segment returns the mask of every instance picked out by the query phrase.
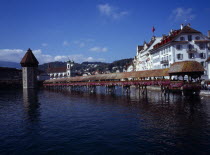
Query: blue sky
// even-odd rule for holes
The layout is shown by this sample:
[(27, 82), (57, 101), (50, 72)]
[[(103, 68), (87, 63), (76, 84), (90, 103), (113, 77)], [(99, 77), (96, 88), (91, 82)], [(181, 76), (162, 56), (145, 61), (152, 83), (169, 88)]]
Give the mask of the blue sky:
[(210, 0), (199, 1), (181, 0), (172, 1), (166, 0), (110, 0), (0, 0), (0, 60), (8, 61), (19, 62), (27, 49), (30, 47), (34, 52), (41, 64), (42, 63), (52, 61), (66, 61), (68, 57), (78, 62), (89, 61), (100, 61), (111, 62), (118, 59), (135, 57), (136, 51), (136, 46), (141, 45), (144, 41), (149, 41), (152, 35), (152, 25), (156, 28), (155, 35), (160, 36), (168, 33), (170, 29), (179, 29), (181, 23), (191, 23), (192, 27), (202, 32), (206, 35), (208, 30), (210, 30)]

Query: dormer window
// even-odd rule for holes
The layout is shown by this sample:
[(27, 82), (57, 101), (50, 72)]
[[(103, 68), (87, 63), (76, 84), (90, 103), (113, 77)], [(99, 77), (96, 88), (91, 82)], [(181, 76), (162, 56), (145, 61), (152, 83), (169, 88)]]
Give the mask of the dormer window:
[(195, 40), (200, 40), (200, 38), (201, 37), (197, 36), (196, 35)]
[(180, 41), (184, 41), (186, 39), (184, 37), (180, 37)]

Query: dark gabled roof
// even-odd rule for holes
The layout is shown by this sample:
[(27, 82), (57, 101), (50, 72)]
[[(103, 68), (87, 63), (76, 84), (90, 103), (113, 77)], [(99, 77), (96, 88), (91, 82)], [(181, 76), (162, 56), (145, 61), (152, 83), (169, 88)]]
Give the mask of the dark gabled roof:
[(172, 41), (172, 43), (184, 44), (189, 42), (187, 41)]
[(182, 30), (181, 29), (180, 34), (183, 33), (201, 33), (201, 32), (194, 29), (189, 26), (184, 26)]
[(185, 73), (201, 72), (204, 72), (204, 68), (203, 67), (199, 62), (195, 61), (183, 61), (181, 62), (177, 62), (173, 63), (169, 69), (168, 73), (170, 74)]
[(138, 51), (141, 51), (143, 48), (143, 46), (138, 45)]
[(195, 40), (195, 43), (209, 43), (210, 41), (210, 40)]
[(57, 73), (66, 72), (66, 69), (68, 68), (64, 67), (56, 67), (54, 68), (49, 68), (47, 69), (47, 73)]
[(22, 67), (38, 67), (39, 62), (38, 61), (32, 52), (33, 51), (29, 48), (28, 50), (22, 59), (20, 63)]

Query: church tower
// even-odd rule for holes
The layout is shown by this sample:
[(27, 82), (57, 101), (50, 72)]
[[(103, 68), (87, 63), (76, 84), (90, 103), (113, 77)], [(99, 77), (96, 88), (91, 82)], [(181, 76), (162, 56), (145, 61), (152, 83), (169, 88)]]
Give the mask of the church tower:
[(23, 84), (23, 88), (36, 88), (37, 86), (37, 68), (39, 63), (36, 58), (32, 52), (33, 51), (29, 48), (28, 50), (22, 59), (20, 63), (22, 67), (22, 74)]
[(68, 62), (67, 60), (67, 77), (71, 77), (71, 67), (72, 67), (74, 62), (69, 60)]

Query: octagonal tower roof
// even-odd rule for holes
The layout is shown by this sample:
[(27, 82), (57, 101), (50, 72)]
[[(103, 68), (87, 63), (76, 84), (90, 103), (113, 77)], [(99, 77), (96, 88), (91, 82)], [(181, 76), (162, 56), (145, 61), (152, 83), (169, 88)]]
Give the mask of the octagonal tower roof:
[(22, 67), (38, 67), (39, 62), (38, 61), (32, 52), (33, 51), (29, 48), (26, 53), (22, 59), (20, 63)]

